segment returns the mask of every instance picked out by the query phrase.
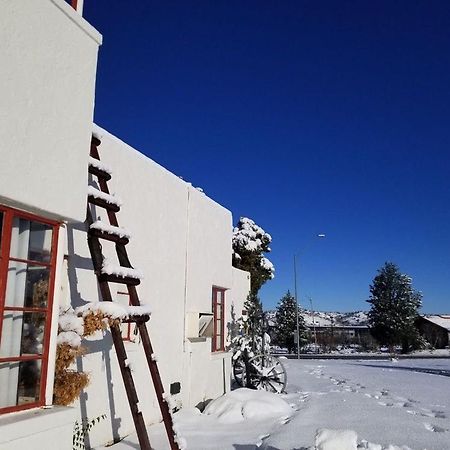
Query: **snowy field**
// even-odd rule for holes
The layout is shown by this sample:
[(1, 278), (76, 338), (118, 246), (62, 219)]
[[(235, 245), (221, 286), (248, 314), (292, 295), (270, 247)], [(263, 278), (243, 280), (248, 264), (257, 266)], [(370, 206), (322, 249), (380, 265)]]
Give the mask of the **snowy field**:
[[(210, 404), (204, 415), (195, 409), (181, 411), (175, 415), (177, 427), (189, 450), (247, 450), (259, 448), (269, 450), (352, 450), (356, 449), (385, 450), (450, 450), (450, 359), (421, 359), (396, 361), (376, 360), (365, 361), (351, 360), (288, 360), (284, 359), (288, 374), (287, 395), (271, 396), (263, 392), (242, 390), (234, 392)], [(167, 449), (161, 424), (149, 428), (151, 444), (157, 450)], [(115, 450), (139, 449), (134, 435), (111, 447)], [(330, 430), (354, 430), (346, 433), (336, 433)]]

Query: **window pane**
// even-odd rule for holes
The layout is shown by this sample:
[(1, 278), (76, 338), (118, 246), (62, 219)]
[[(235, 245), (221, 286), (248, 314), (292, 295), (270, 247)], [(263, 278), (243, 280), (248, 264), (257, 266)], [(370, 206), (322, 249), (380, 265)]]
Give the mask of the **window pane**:
[(39, 401), (39, 397), (41, 370), (41, 360), (34, 360), (32, 361), (27, 361), (4, 363), (0, 363), (0, 386), (3, 386), (0, 390), (0, 408), (21, 405), (29, 403), (34, 403)]
[(43, 350), (44, 335), (45, 329), (45, 313), (37, 313), (17, 311), (5, 311), (3, 318), (3, 322), (0, 349), (0, 357), (15, 357), (25, 355), (30, 355), (42, 354)]
[(222, 337), (221, 335), (217, 335), (216, 338), (216, 350), (217, 350), (221, 349), (222, 345)]
[(6, 306), (27, 307), (46, 307), (48, 298), (48, 290), (50, 269), (46, 267), (30, 265), (20, 262), (10, 261), (8, 272), (5, 302)]
[(51, 254), (52, 232), (52, 227), (47, 225), (17, 217), (13, 219), (12, 229), (10, 257), (49, 263)]

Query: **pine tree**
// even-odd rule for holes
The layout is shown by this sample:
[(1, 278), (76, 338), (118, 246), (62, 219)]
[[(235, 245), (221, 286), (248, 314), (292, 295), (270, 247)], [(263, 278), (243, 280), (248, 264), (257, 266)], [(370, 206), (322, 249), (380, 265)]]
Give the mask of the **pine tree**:
[[(280, 300), (277, 306), (276, 315), (275, 342), (279, 345), (288, 349), (289, 353), (291, 353), (295, 350), (296, 346), (294, 335), (297, 329), (297, 322), (296, 313), (297, 303), (294, 297), (288, 291)], [(300, 346), (307, 342), (307, 328), (299, 308), (299, 322)]]
[(421, 338), (414, 323), (421, 305), (422, 294), (414, 290), (412, 286), (412, 280), (408, 275), (400, 273), (399, 268), (394, 263), (386, 262), (375, 277), (370, 288), (371, 297), (368, 301), (372, 306), (367, 316), (373, 337), (382, 345), (387, 345), (392, 353), (394, 346), (401, 345), (403, 354), (421, 345)]
[[(262, 338), (263, 330), (263, 314), (262, 305), (257, 293), (265, 282), (274, 277), (274, 268), (271, 262), (263, 255), (270, 251), (271, 236), (267, 233), (252, 220), (242, 216), (233, 231), (232, 243), (233, 251), (232, 263), (234, 267), (250, 272), (250, 292), (244, 305), (247, 314), (239, 319), (240, 329), (239, 336), (233, 339), (232, 346), (234, 352), (233, 361), (242, 358), (247, 365), (249, 359), (256, 353), (264, 351)], [(264, 347), (268, 348), (270, 339), (264, 339)]]
[(256, 338), (261, 336), (263, 330), (263, 326), (262, 322), (263, 318), (263, 311), (261, 302), (259, 298), (255, 295), (250, 292), (244, 304), (244, 308), (247, 313), (247, 334), (250, 338), (253, 344), (252, 347), (254, 347), (254, 343)]
[(233, 230), (233, 236), (232, 240), (233, 250), (233, 266), (251, 273), (251, 285), (250, 290), (252, 298), (255, 299), (262, 285), (268, 280), (274, 278), (274, 269), (273, 265), (263, 254), (271, 251), (269, 246), (272, 240), (271, 235), (267, 233), (252, 220), (244, 217), (241, 217), (237, 225)]

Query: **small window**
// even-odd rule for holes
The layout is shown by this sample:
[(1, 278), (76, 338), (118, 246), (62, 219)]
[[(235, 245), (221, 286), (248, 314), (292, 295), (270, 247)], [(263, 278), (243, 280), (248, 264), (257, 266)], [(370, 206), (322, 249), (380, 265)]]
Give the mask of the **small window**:
[(225, 332), (224, 334), (225, 326), (225, 289), (216, 287), (213, 287), (212, 294), (213, 323), (213, 327), (212, 350), (213, 352), (224, 351), (225, 349)]
[(0, 412), (8, 412), (43, 405), (45, 401), (45, 380), (47, 368), (52, 302), (52, 287), (54, 283), (58, 224), (12, 209), (0, 206), (0, 387)]

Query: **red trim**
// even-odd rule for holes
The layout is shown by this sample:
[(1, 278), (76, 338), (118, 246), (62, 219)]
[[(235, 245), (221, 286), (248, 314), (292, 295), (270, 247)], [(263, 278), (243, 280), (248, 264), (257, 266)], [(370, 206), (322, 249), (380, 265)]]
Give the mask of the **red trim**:
[[(225, 332), (224, 334), (225, 326), (225, 293), (226, 289), (214, 286), (213, 285), (212, 292), (212, 299), (213, 321), (212, 352), (219, 352), (225, 350)], [(220, 317), (218, 317), (217, 310), (217, 305), (220, 305)], [(221, 300), (219, 303), (218, 299), (218, 292), (222, 293)], [(217, 330), (217, 321), (220, 320), (220, 331)], [(220, 336), (220, 347), (218, 347), (217, 342), (217, 337)]]
[[(49, 348), (51, 328), (52, 311), (55, 285), (55, 278), (57, 254), (57, 249), (60, 223), (56, 221), (47, 219), (19, 210), (0, 205), (0, 209), (4, 214), (2, 245), (0, 256), (0, 341), (4, 314), (5, 311), (38, 312), (45, 314), (45, 324), (42, 354), (36, 355), (29, 355), (4, 358), (0, 358), (0, 363), (36, 360), (41, 360), (41, 369), (39, 385), (39, 400), (36, 402), (0, 408), (0, 413), (4, 413), (22, 410), (45, 405), (45, 396), (48, 366)], [(46, 308), (32, 307), (14, 307), (5, 305), (7, 277), (6, 276), (8, 269), (11, 260), (50, 268), (48, 294), (47, 304)], [(52, 231), (51, 258), (50, 263), (45, 263), (15, 258), (9, 258), (11, 243), (13, 217), (18, 217), (48, 225), (52, 227)]]
[(37, 354), (35, 355), (30, 355), (14, 357), (2, 358), (0, 358), (0, 363), (14, 362), (23, 361), (38, 360), (42, 360), (42, 354)]
[(71, 5), (73, 8), (73, 9), (77, 10), (78, 2), (78, 0), (71, 0)]
[(10, 261), (18, 262), (23, 263), (30, 265), (47, 267), (51, 267), (51, 263), (42, 262), (35, 260), (31, 260), (18, 258), (14, 257), (10, 257), (9, 260)]
[(7, 213), (11, 212), (15, 215), (13, 216), (18, 216), (27, 219), (37, 221), (41, 223), (53, 226), (61, 224), (62, 222), (41, 217), (31, 213), (18, 209), (1, 205), (0, 206), (0, 210), (1, 210)]
[[(11, 241), (12, 229), (13, 211), (1, 208), (4, 213), (4, 216), (2, 244), (2, 257), (0, 263), (0, 345), (1, 347), (2, 328), (3, 322), (5, 301), (6, 295), (6, 287), (7, 277), (9, 262), (9, 256)], [(5, 274), (3, 277), (2, 274)]]
[(28, 403), (16, 406), (11, 407), (7, 407), (0, 409), (0, 414), (4, 414), (12, 412), (16, 412), (33, 408), (38, 408), (36, 407), (44, 406), (39, 402), (34, 402), (32, 403)]
[(51, 254), (51, 264), (52, 268), (50, 274), (48, 297), (47, 306), (48, 309), (46, 325), (44, 336), (43, 355), (41, 369), (40, 396), (40, 404), (45, 405), (45, 397), (47, 381), (48, 362), (50, 337), (51, 333), (52, 313), (54, 296), (55, 284), (57, 253), (59, 233), (59, 224), (53, 227), (53, 234)]
[(14, 311), (33, 312), (39, 312), (46, 313), (48, 312), (48, 308), (30, 307), (23, 307), (7, 306), (5, 305), (3, 309), (6, 311)]

